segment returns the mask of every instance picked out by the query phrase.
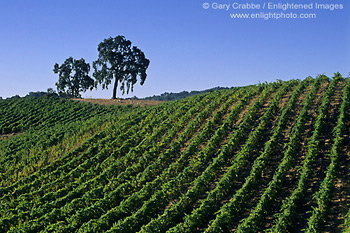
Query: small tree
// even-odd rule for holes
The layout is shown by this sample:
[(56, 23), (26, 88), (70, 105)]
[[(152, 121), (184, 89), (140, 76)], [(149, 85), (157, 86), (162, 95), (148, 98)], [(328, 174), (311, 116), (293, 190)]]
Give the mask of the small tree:
[(46, 96), (49, 97), (58, 97), (57, 93), (55, 92), (53, 88), (49, 88), (48, 87)]
[(91, 91), (94, 87), (94, 81), (88, 74), (90, 71), (90, 66), (82, 57), (79, 61), (70, 57), (60, 66), (56, 63), (53, 70), (55, 74), (59, 73), (59, 80), (56, 84), (58, 93), (63, 94), (74, 97), (81, 97), (80, 92), (86, 92), (89, 88)]
[(132, 48), (130, 40), (126, 40), (124, 36), (116, 36), (118, 37), (106, 39), (98, 45), (99, 58), (93, 62), (94, 72), (93, 76), (96, 80), (96, 85), (98, 83), (102, 85), (102, 89), (107, 89), (114, 79), (113, 95), (112, 99), (116, 98), (118, 83), (121, 84), (120, 88), (123, 95), (125, 92), (129, 93), (129, 90), (133, 91), (134, 84), (137, 82), (137, 77), (140, 77), (140, 84), (143, 85), (147, 76), (146, 71), (150, 62), (141, 50), (134, 46)]

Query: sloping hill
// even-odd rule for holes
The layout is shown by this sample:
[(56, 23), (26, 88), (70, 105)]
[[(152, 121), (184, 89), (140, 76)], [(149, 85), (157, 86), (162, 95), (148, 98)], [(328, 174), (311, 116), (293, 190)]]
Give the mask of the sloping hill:
[(349, 203), (350, 143), (349, 137), (350, 129), (349, 107), (350, 81), (337, 74), (331, 79), (322, 75), (315, 79), (293, 80), (218, 91), (144, 108), (128, 106), (102, 106), (50, 98), (34, 98), (0, 101), (0, 133), (12, 136), (0, 139), (0, 232), (232, 232), (261, 232), (265, 230), (273, 232), (299, 232), (304, 229), (310, 232), (348, 232), (350, 225)]

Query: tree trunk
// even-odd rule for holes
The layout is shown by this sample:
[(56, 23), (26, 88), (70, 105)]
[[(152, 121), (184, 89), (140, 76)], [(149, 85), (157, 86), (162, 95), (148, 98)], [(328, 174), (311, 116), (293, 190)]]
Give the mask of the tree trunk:
[(112, 99), (116, 99), (116, 96), (118, 84), (118, 80), (116, 77), (113, 89), (113, 95)]

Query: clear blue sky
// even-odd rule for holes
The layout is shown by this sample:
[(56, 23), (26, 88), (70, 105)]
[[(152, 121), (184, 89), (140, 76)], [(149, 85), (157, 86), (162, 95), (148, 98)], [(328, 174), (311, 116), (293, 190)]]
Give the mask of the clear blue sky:
[[(316, 0), (281, 0), (277, 1), (261, 0), (214, 1), (210, 0), (176, 0), (172, 1), (156, 0), (66, 0), (62, 1), (32, 0), (8, 0), (0, 2), (0, 95), (4, 98), (18, 94), (22, 97), (31, 91), (45, 91), (50, 87), (54, 88), (59, 77), (51, 71), (56, 62), (60, 64), (71, 55), (77, 59), (83, 58), (90, 63), (97, 59), (97, 46), (103, 39), (123, 35), (141, 49), (151, 61), (146, 82), (143, 86), (136, 84), (134, 92), (125, 97), (137, 96), (144, 97), (165, 92), (179, 92), (185, 90), (201, 90), (217, 86), (243, 86), (267, 81), (301, 79), (323, 73), (329, 76), (338, 71), (347, 77), (350, 71), (350, 3), (343, 0), (316, 1), (326, 4), (343, 4), (344, 9), (334, 10), (318, 10), (314, 9), (308, 10), (273, 10), (269, 9), (251, 10), (218, 10), (212, 9), (214, 2), (223, 4), (246, 3), (266, 4), (270, 2), (315, 4)], [(316, 14), (316, 19), (231, 19), (230, 13), (261, 13), (269, 13), (311, 13)], [(83, 94), (83, 97), (108, 98), (112, 96), (112, 86), (107, 90), (96, 90)], [(203, 3), (209, 3), (209, 9), (203, 9)]]

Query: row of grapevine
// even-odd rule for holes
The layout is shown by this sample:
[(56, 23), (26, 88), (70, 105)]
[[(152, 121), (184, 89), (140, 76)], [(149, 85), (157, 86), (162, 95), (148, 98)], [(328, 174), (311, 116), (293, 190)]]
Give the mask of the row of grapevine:
[[(199, 153), (198, 157), (206, 160), (216, 153), (219, 143), (232, 131), (239, 114), (250, 101), (255, 94), (253, 93), (246, 95), (244, 99), (240, 100), (240, 103), (234, 107), (230, 113), (227, 118), (216, 131), (214, 135), (210, 138), (207, 144)], [(193, 187), (185, 194), (187, 195), (181, 197), (180, 201), (173, 205), (172, 205), (170, 209), (166, 209), (164, 214), (156, 219), (154, 219), (141, 230), (143, 231), (158, 232), (165, 228), (170, 226), (166, 224), (174, 224), (175, 219), (179, 219), (179, 215), (182, 215), (186, 209), (185, 204), (189, 204), (188, 201), (194, 200), (190, 197), (196, 196), (191, 194), (198, 191), (193, 191), (197, 189), (197, 184), (202, 183), (198, 178), (194, 181)], [(259, 99), (262, 101), (267, 97), (267, 93), (272, 90), (265, 89)], [(252, 117), (257, 112), (252, 111), (253, 107), (247, 114)], [(209, 181), (206, 176), (200, 175), (201, 179), (204, 181)], [(235, 135), (239, 135), (243, 138), (243, 132), (239, 130), (239, 133), (236, 131)], [(228, 155), (225, 153), (220, 153), (221, 156)], [(222, 148), (221, 151), (225, 151), (225, 148)], [(258, 107), (253, 109), (257, 111)], [(248, 117), (244, 118), (248, 120)], [(198, 164), (201, 161), (197, 161)], [(209, 167), (213, 166), (211, 164)], [(206, 171), (209, 169), (207, 167)], [(254, 103), (258, 103), (258, 101)]]
[[(347, 165), (345, 159), (348, 137), (350, 80), (345, 81), (338, 72), (331, 80), (324, 75), (303, 80), (280, 81), (212, 92), (150, 107), (114, 106), (109, 107), (52, 98), (28, 98), (0, 101), (0, 130), (0, 232), (202, 232), (285, 232), (302, 230), (316, 232), (332, 229), (330, 224), (343, 224), (344, 233), (349, 229), (350, 216), (336, 216), (334, 211), (343, 215), (349, 208), (336, 202), (340, 198), (347, 198), (350, 193), (345, 187), (340, 187), (338, 182), (346, 182), (344, 178), (340, 178), (339, 168)], [(336, 196), (334, 190), (341, 190)]]
[[(312, 89), (309, 92), (304, 102), (303, 107), (295, 123), (290, 136), (289, 142), (284, 146), (285, 150), (284, 155), (276, 170), (276, 171), (272, 179), (269, 183), (268, 186), (260, 198), (259, 202), (251, 212), (249, 216), (243, 220), (241, 224), (238, 226), (237, 230), (243, 232), (256, 232), (261, 230), (261, 226), (264, 222), (264, 216), (268, 213), (271, 206), (279, 194), (285, 180), (287, 171), (291, 168), (295, 159), (296, 154), (300, 147), (300, 139), (305, 122), (306, 122), (307, 112), (311, 105), (315, 97), (320, 85), (319, 79), (316, 79)], [(291, 106), (290, 108), (285, 110), (282, 114), (290, 114), (290, 110), (294, 107)], [(278, 133), (279, 129), (274, 132)], [(297, 94), (295, 93), (295, 99)], [(293, 96), (290, 98), (293, 99)]]
[[(276, 151), (278, 144), (281, 139), (284, 130), (289, 120), (289, 112), (294, 108), (299, 95), (302, 88), (304, 88), (302, 83), (301, 82), (297, 88), (294, 91), (286, 106), (282, 109), (282, 113), (278, 119), (277, 126), (273, 128), (271, 135), (269, 139), (265, 144), (263, 152), (255, 159), (253, 164), (250, 170), (250, 174), (246, 178), (244, 183), (241, 188), (236, 191), (234, 195), (230, 199), (230, 201), (225, 204), (221, 207), (219, 212), (214, 220), (209, 226), (206, 231), (209, 232), (216, 232), (221, 231), (226, 229), (229, 230), (232, 226), (232, 222), (237, 220), (238, 216), (246, 203), (252, 198), (251, 195), (253, 189), (259, 188), (258, 181), (261, 175), (264, 170), (269, 164), (269, 162)], [(273, 112), (269, 113), (273, 116)]]
[[(62, 200), (59, 200), (58, 201), (61, 205), (62, 203), (63, 205)], [(124, 148), (129, 148), (129, 146), (122, 145), (126, 147)], [(154, 119), (158, 119), (159, 117), (154, 118), (154, 114), (153, 117)], [(197, 103), (202, 103), (203, 105), (203, 102), (199, 102)], [(52, 206), (51, 204), (51, 208), (54, 208)], [(131, 141), (134, 141), (132, 140), (128, 139)], [(75, 196), (77, 193), (75, 192)], [(191, 116), (190, 113), (189, 116)], [(33, 213), (33, 212), (34, 211), (30, 212)], [(73, 190), (75, 191), (77, 190)], [(135, 138), (135, 135), (134, 136)], [(35, 211), (34, 212), (35, 214)]]
[[(124, 200), (122, 205), (108, 211), (108, 212), (96, 221), (98, 222), (94, 224), (95, 221), (91, 221), (81, 227), (82, 231), (88, 229), (92, 225), (97, 229), (103, 229), (108, 226), (109, 222), (114, 221), (118, 211), (127, 205), (129, 205), (128, 211), (133, 208), (142, 203), (142, 200), (147, 197), (156, 189), (161, 186), (163, 182), (170, 179), (181, 170), (185, 164), (188, 157), (192, 155), (201, 140), (197, 140), (206, 136), (213, 128), (209, 125), (213, 125), (213, 123), (210, 119), (203, 128), (200, 134), (196, 135), (193, 139), (188, 146), (186, 151), (177, 159), (175, 164), (170, 165), (164, 172), (160, 174), (156, 177), (155, 171), (159, 172), (162, 170), (154, 166), (155, 164), (157, 167), (160, 161), (162, 165), (165, 165), (171, 161), (172, 154), (176, 155), (179, 151), (179, 150), (164, 154), (165, 157), (160, 156), (157, 162), (147, 167), (140, 177), (136, 179), (130, 184), (132, 188), (141, 185), (145, 185), (140, 191), (134, 190), (137, 191), (133, 194), (126, 200)], [(211, 118), (215, 121), (219, 119), (225, 109), (230, 105), (230, 101), (225, 103), (219, 111), (215, 112)], [(190, 126), (186, 130), (188, 135), (193, 134), (194, 128)], [(119, 193), (124, 191), (119, 189), (125, 185), (121, 185), (115, 190)], [(143, 181), (146, 181), (145, 178), (150, 181), (147, 184)], [(151, 177), (157, 178), (151, 182)], [(209, 106), (213, 104), (213, 106), (218, 105), (212, 102)], [(194, 125), (198, 123), (199, 122), (193, 121)]]
[[(205, 191), (210, 184), (210, 181), (215, 178), (215, 177), (227, 163), (228, 158), (233, 164), (216, 185), (215, 189), (211, 190), (208, 194), (206, 199), (201, 202), (199, 208), (193, 210), (193, 212), (189, 215), (185, 216), (182, 223), (170, 229), (170, 232), (188, 232), (192, 231), (201, 225), (205, 221), (212, 217), (212, 213), (216, 211), (219, 206), (221, 198), (228, 193), (233, 188), (230, 184), (230, 179), (234, 179), (236, 173), (237, 175), (245, 165), (244, 159), (249, 160), (249, 154), (247, 157), (243, 156), (243, 151), (247, 151), (255, 147), (258, 142), (259, 134), (268, 127), (268, 123), (272, 118), (272, 111), (277, 111), (278, 100), (285, 94), (288, 89), (288, 84), (285, 82), (277, 93), (266, 111), (260, 119), (259, 124), (253, 132), (251, 132), (242, 149), (235, 157), (233, 153), (240, 147), (243, 142), (241, 136), (249, 133), (251, 125), (257, 119), (252, 118), (261, 107), (262, 102), (256, 101), (251, 108), (252, 115), (247, 114), (237, 130), (230, 139), (230, 140), (220, 152), (218, 156), (202, 175), (195, 181), (195, 185), (191, 192), (188, 192), (189, 195), (200, 195), (202, 191)], [(233, 155), (233, 159), (229, 157)], [(209, 182), (207, 184), (207, 178)]]
[[(54, 174), (62, 174), (62, 170), (63, 172), (65, 171), (61, 169), (63, 168), (67, 171), (71, 171), (66, 175), (64, 176), (60, 175), (59, 179), (54, 180), (54, 182), (49, 183), (49, 187), (53, 186), (58, 183), (60, 183), (64, 184), (63, 180), (71, 179), (67, 176), (73, 173), (74, 174), (79, 175), (79, 172), (81, 172), (80, 166), (79, 164), (74, 165), (75, 160), (76, 161), (85, 161), (82, 165), (87, 164), (84, 158), (89, 158), (89, 153), (84, 153), (85, 157), (80, 156), (76, 157), (68, 163), (65, 163), (63, 167), (62, 165), (52, 172), (45, 174), (46, 176), (39, 177), (44, 179), (42, 180), (51, 179), (51, 181), (54, 177), (58, 177)], [(135, 141), (133, 140), (133, 137), (126, 142), (123, 142), (126, 137), (124, 132), (124, 134), (119, 134), (117, 138), (117, 139), (112, 140), (111, 145), (118, 145), (118, 138), (121, 144), (122, 143), (125, 148), (126, 148), (130, 147), (124, 143)], [(128, 129), (126, 132), (127, 133), (131, 131), (130, 136), (132, 135), (135, 137), (139, 136), (139, 138), (142, 138), (138, 135), (133, 133), (137, 132), (141, 135), (143, 132), (142, 130), (138, 131), (138, 127), (134, 126), (130, 128), (128, 128), (128, 124), (123, 128)], [(155, 115), (149, 114), (148, 115), (146, 111), (144, 117), (149, 120), (153, 119), (153, 121), (157, 121), (161, 119), (162, 118), (156, 117), (151, 117)], [(40, 193), (44, 193), (48, 191), (48, 186), (46, 185), (45, 185), (36, 192), (36, 196), (40, 196)], [(102, 150), (90, 159), (90, 160), (97, 156), (98, 155), (108, 155), (107, 151)], [(93, 146), (90, 146), (88, 152), (93, 153), (99, 149), (98, 146), (97, 146), (96, 150), (92, 150)], [(43, 199), (39, 199), (39, 203), (43, 201), (47, 201), (47, 195), (45, 195)], [(143, 119), (143, 123), (147, 123), (148, 121)], [(60, 194), (64, 193), (61, 188), (60, 190)], [(79, 165), (75, 170), (74, 168), (75, 165)], [(36, 180), (37, 182), (35, 183), (42, 183), (41, 181)], [(73, 188), (77, 186), (72, 185), (74, 186), (70, 186), (70, 188)], [(76, 170), (80, 171), (78, 172), (72, 173)], [(114, 156), (110, 156), (109, 158), (114, 158)], [(99, 140), (97, 145), (101, 143)], [(90, 166), (84, 166), (87, 168)], [(70, 164), (72, 164), (73, 162), (73, 167)], [(56, 189), (59, 187), (55, 187)], [(52, 194), (52, 192), (50, 193), (48, 194)], [(27, 199), (28, 195), (26, 195)], [(142, 115), (141, 118), (139, 119), (142, 119)], [(131, 129), (136, 128), (133, 130)], [(24, 216), (26, 216), (25, 213)], [(42, 189), (45, 188), (44, 190)], [(35, 210), (34, 213), (36, 212)]]
[[(327, 210), (328, 210), (335, 184), (336, 170), (337, 172), (340, 156), (340, 151), (343, 144), (344, 131), (345, 131), (344, 119), (349, 116), (349, 110), (350, 104), (349, 100), (350, 96), (350, 79), (348, 79), (347, 84), (344, 89), (343, 98), (338, 119), (337, 124), (333, 131), (334, 140), (330, 155), (331, 162), (328, 167), (326, 173), (325, 179), (321, 183), (320, 189), (314, 196), (317, 202), (317, 207), (313, 208), (312, 215), (308, 222), (308, 226), (305, 232), (318, 232), (321, 230), (321, 226), (325, 221), (327, 214)], [(342, 77), (337, 76), (332, 80), (337, 80)]]
[(0, 121), (0, 132), (1, 134), (21, 132), (30, 129), (37, 129), (49, 127), (59, 123), (66, 123), (70, 121), (82, 120), (87, 119), (95, 115), (110, 111), (115, 109), (122, 110), (127, 109), (121, 106), (108, 108), (97, 105), (84, 104), (82, 103), (65, 100), (58, 100), (54, 98), (33, 98), (16, 99), (1, 102), (6, 103), (8, 105), (3, 107), (1, 112), (3, 116)]
[(293, 223), (297, 209), (298, 204), (302, 200), (307, 189), (307, 183), (310, 176), (312, 172), (312, 165), (316, 157), (319, 145), (319, 138), (325, 123), (325, 119), (329, 108), (330, 102), (331, 97), (334, 92), (334, 88), (337, 83), (338, 79), (333, 79), (330, 84), (329, 87), (323, 96), (322, 104), (319, 106), (318, 111), (319, 115), (317, 116), (316, 121), (314, 125), (314, 130), (311, 138), (308, 143), (308, 150), (304, 160), (298, 183), (298, 185), (291, 195), (283, 204), (280, 212), (277, 216), (276, 224), (272, 227), (271, 231), (276, 232), (284, 232), (291, 228)]
[[(1, 180), (2, 185), (10, 181), (17, 180), (34, 172), (40, 168), (61, 157), (54, 150), (60, 150), (60, 152), (67, 152), (90, 137), (98, 131), (108, 127), (118, 122), (118, 118), (123, 115), (125, 111), (130, 111), (123, 107), (118, 108), (110, 107), (104, 110), (100, 107), (93, 107), (89, 104), (86, 106), (79, 104), (81, 107), (80, 111), (83, 111), (84, 119), (77, 120), (74, 116), (69, 123), (67, 122), (57, 121), (50, 127), (44, 119), (41, 125), (47, 125), (40, 130), (28, 130), (22, 135), (12, 137), (11, 140), (2, 140), (0, 146), (0, 159), (1, 163), (0, 170), (3, 180)], [(53, 108), (50, 115), (59, 115), (55, 107), (56, 105), (60, 106), (61, 100), (49, 99), (47, 105)], [(4, 109), (8, 112), (15, 115), (20, 111), (24, 114), (31, 114), (31, 108), (18, 108), (14, 110)], [(13, 171), (28, 167), (32, 165), (34, 169), (23, 174), (18, 174)], [(77, 110), (77, 106), (73, 103), (66, 101), (65, 107), (71, 116), (70, 108)], [(40, 98), (31, 98), (32, 105), (28, 104), (30, 106), (36, 105)], [(60, 114), (66, 114), (61, 108)], [(29, 100), (27, 99), (23, 102), (27, 103)], [(41, 165), (38, 167), (34, 165), (39, 164)], [(36, 116), (40, 117), (41, 113)]]
[[(97, 137), (93, 137), (92, 140), (87, 141), (82, 145), (74, 150), (74, 151), (62, 156), (60, 160), (39, 171), (31, 176), (23, 178), (24, 181), (20, 180), (10, 187), (5, 188), (1, 190), (4, 196), (5, 189), (9, 192), (15, 188), (19, 195), (27, 191), (20, 192), (21, 188), (21, 184), (25, 184), (28, 185), (28, 179), (32, 183), (39, 178), (46, 182), (51, 181), (49, 180), (56, 176), (51, 177), (55, 171), (58, 175), (64, 172), (61, 165), (64, 164), (65, 167), (69, 167), (65, 170), (67, 171), (71, 170), (79, 160), (83, 161), (77, 154), (87, 151), (85, 150), (94, 150), (90, 147), (95, 144), (98, 150), (98, 145), (102, 140), (102, 143), (106, 143), (105, 138), (108, 137), (113, 138), (113, 134), (107, 133), (102, 131), (100, 134), (97, 134)], [(126, 122), (124, 128), (129, 130), (129, 123)], [(60, 171), (56, 171), (59, 166), (61, 169)], [(41, 177), (44, 173), (47, 177)], [(15, 192), (10, 195), (15, 195)], [(41, 182), (39, 179), (39, 183), (42, 184)], [(137, 127), (136, 125), (132, 127)], [(47, 175), (50, 174), (50, 176)]]
[[(197, 160), (192, 160), (189, 167), (187, 167), (173, 180), (164, 185), (163, 184), (163, 189), (157, 192), (147, 201), (143, 205), (136, 213), (122, 221), (114, 227), (112, 229), (113, 232), (119, 228), (124, 228), (128, 226), (128, 222), (132, 222), (134, 218), (140, 219), (140, 224), (142, 224), (141, 218), (145, 222), (150, 219), (157, 209), (161, 210), (168, 203), (172, 200), (178, 195), (180, 190), (185, 189), (189, 186), (185, 184), (190, 182), (196, 174), (207, 162), (211, 154), (215, 153), (220, 142), (225, 136), (228, 132), (230, 123), (237, 117), (242, 108), (242, 103), (247, 104), (247, 101), (242, 101), (238, 106), (237, 104), (231, 112), (228, 118), (223, 122), (222, 127), (220, 127), (199, 154)], [(136, 227), (140, 227), (142, 225), (135, 226), (134, 225), (132, 229), (136, 231)], [(158, 200), (162, 200), (162, 202), (156, 201)], [(150, 213), (150, 209), (152, 212)]]

